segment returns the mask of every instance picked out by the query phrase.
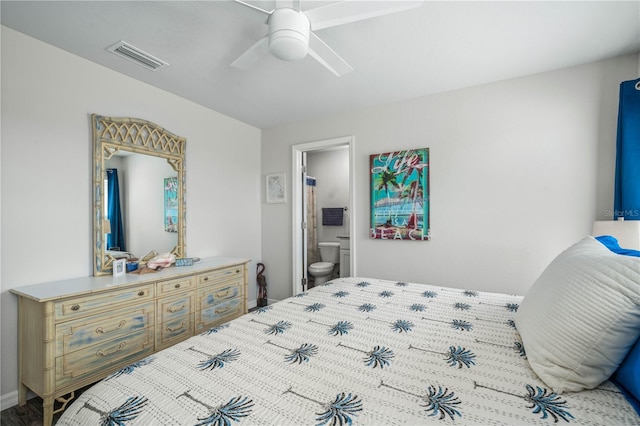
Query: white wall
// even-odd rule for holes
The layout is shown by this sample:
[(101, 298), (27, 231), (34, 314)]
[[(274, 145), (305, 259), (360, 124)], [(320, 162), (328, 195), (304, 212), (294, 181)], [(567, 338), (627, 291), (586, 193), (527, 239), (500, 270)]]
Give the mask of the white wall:
[[(612, 208), (617, 107), (619, 82), (637, 77), (639, 57), (634, 54), (590, 64), (347, 113), (263, 130), (262, 174), (291, 169), (291, 144), (349, 135), (355, 136), (356, 228), (351, 231), (357, 245), (356, 268), (359, 276), (422, 282), (490, 291), (524, 294), (543, 269), (561, 250), (589, 233), (594, 219), (603, 218)], [(430, 147), (431, 242), (369, 240), (369, 180), (368, 165), (369, 155), (385, 151)], [(263, 261), (270, 266), (270, 297), (281, 299), (291, 294), (291, 261), (287, 254), (291, 249), (291, 208), (279, 206), (274, 208), (263, 208)]]
[[(201, 257), (221, 255), (252, 259), (249, 300), (255, 301), (255, 262), (261, 259), (260, 234), (260, 181), (260, 130), (169, 93), (139, 82), (2, 26), (1, 39), (2, 62), (1, 159), (2, 207), (1, 247), (1, 383), (2, 409), (17, 402), (17, 299), (8, 289), (31, 284), (92, 275), (91, 207), (92, 151), (90, 124), (90, 114), (137, 117), (157, 123), (168, 130), (187, 139), (186, 155), (187, 255)], [(238, 163), (243, 173), (238, 173)]]
[(316, 206), (317, 228), (317, 241), (331, 241), (338, 242), (337, 236), (349, 235), (348, 224), (348, 211), (344, 214), (342, 226), (322, 226), (322, 208), (344, 207), (349, 205), (349, 152), (346, 148), (312, 151), (307, 153), (307, 169), (310, 176), (316, 177)]

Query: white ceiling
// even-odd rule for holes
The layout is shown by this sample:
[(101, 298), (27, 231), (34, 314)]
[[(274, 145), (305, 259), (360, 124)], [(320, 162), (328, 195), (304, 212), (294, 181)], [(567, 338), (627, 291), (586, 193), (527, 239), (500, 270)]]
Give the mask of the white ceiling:
[[(640, 1), (503, 1), (426, 1), (420, 8), (317, 31), (320, 37), (354, 68), (353, 72), (338, 78), (309, 56), (299, 62), (286, 62), (267, 56), (246, 72), (230, 67), (231, 62), (266, 33), (266, 27), (228, 11), (214, 1), (9, 1), (1, 0), (1, 24), (62, 49), (260, 128), (266, 128), (308, 118), (412, 98), (581, 64), (640, 50)], [(121, 39), (169, 63), (169, 67), (153, 72), (105, 51)], [(302, 10), (314, 8), (327, 2), (302, 0)], [(273, 9), (274, 1), (250, 1), (263, 9)]]

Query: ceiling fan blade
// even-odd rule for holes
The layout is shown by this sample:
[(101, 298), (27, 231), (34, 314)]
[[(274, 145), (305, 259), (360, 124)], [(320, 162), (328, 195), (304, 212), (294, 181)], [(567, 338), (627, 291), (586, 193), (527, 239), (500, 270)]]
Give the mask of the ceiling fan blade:
[(311, 30), (313, 31), (345, 24), (384, 15), (420, 7), (424, 1), (399, 1), (394, 0), (386, 1), (372, 1), (350, 0), (345, 0), (340, 2), (330, 4), (309, 10), (304, 12), (309, 19), (311, 24)]
[(292, 0), (276, 0), (276, 9), (283, 8), (290, 8), (296, 10), (300, 10), (294, 8), (294, 1)]
[(309, 35), (309, 54), (315, 59), (336, 75), (339, 76), (352, 72), (353, 68), (319, 38), (312, 31)]
[(248, 69), (260, 59), (268, 53), (269, 49), (268, 37), (265, 36), (247, 50), (239, 57), (235, 61), (231, 63), (231, 66), (237, 68), (244, 70)]
[(271, 16), (272, 11), (268, 11), (244, 2), (240, 0), (228, 0), (224, 1), (216, 1), (212, 3), (217, 6), (236, 14), (255, 21), (265, 24), (267, 24), (270, 14)]

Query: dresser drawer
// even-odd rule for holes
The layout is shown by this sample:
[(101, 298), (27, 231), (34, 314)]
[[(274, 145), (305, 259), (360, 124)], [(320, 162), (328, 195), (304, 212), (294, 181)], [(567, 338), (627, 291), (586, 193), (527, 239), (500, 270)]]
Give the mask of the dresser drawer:
[(224, 268), (197, 275), (198, 285), (200, 286), (204, 285), (220, 283), (230, 279), (239, 278), (244, 279), (244, 269), (243, 265), (238, 265), (230, 267)]
[(55, 303), (55, 321), (62, 320), (71, 319), (90, 314), (93, 315), (102, 311), (108, 310), (112, 310), (128, 303), (149, 301), (153, 300), (155, 292), (154, 289), (155, 285), (152, 283), (144, 285), (138, 286), (116, 291), (107, 292), (62, 300)]
[(232, 282), (224, 283), (220, 285), (207, 287), (199, 289), (197, 293), (198, 295), (198, 308), (203, 310), (230, 299), (237, 298), (243, 294), (244, 282), (237, 280)]
[(191, 276), (177, 279), (162, 281), (157, 282), (157, 293), (158, 297), (161, 297), (181, 292), (195, 289), (195, 277)]
[(55, 364), (56, 368), (56, 387), (61, 388), (93, 375), (100, 375), (101, 370), (120, 365), (124, 367), (154, 351), (154, 328), (150, 327), (118, 338), (77, 351), (56, 358)]
[(212, 325), (223, 322), (244, 314), (243, 304), (240, 298), (236, 298), (222, 302), (218, 304), (196, 312), (196, 332), (201, 332), (211, 327)]
[(56, 356), (63, 355), (114, 339), (154, 325), (155, 311), (155, 305), (152, 301), (143, 304), (103, 313), (62, 323), (56, 325)]
[(159, 325), (159, 331), (156, 335), (156, 350), (174, 344), (178, 341), (186, 339), (194, 334), (193, 314), (185, 315)]
[(158, 300), (158, 323), (164, 323), (189, 314), (193, 312), (193, 298), (192, 293), (180, 295), (178, 297), (168, 298)]

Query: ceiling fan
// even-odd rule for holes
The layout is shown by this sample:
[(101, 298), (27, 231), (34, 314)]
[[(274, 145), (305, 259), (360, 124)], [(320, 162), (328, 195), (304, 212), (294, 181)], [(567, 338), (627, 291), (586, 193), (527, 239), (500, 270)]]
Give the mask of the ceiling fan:
[(351, 66), (317, 36), (313, 31), (336, 26), (419, 7), (423, 1), (378, 1), (347, 0), (331, 3), (305, 11), (300, 9), (300, 0), (277, 0), (275, 9), (265, 10), (240, 0), (217, 2), (217, 4), (268, 26), (268, 33), (236, 59), (230, 66), (245, 70), (255, 64), (260, 58), (269, 53), (284, 61), (294, 61), (302, 59), (308, 54), (336, 75), (340, 76), (354, 70)]

